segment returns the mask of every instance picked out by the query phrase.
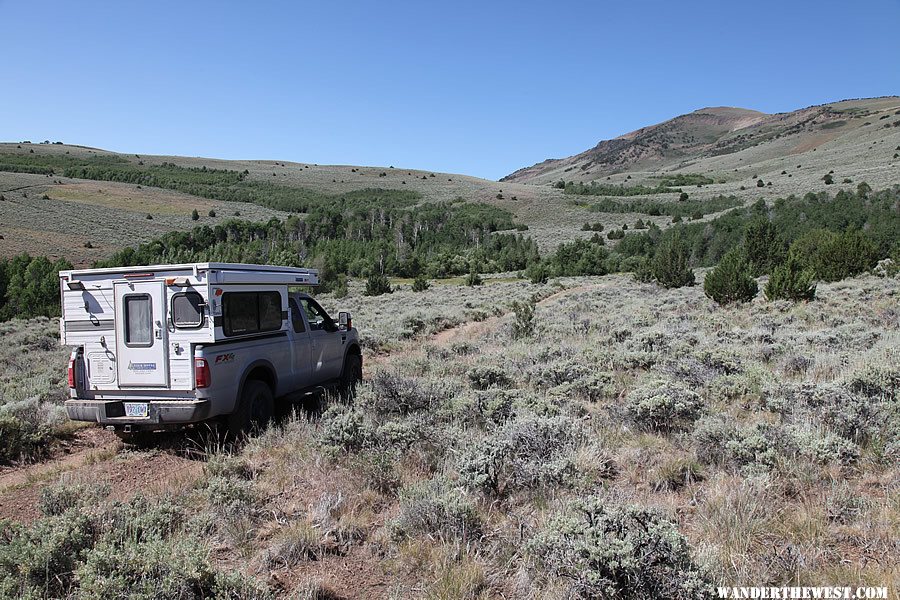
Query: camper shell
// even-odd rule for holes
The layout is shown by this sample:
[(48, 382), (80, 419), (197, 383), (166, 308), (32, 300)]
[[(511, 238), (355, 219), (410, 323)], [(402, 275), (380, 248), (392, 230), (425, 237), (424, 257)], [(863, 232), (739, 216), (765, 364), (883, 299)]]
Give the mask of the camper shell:
[[(313, 269), (261, 265), (206, 262), (181, 264), (60, 271), (61, 305), (60, 334), (62, 345), (74, 347), (69, 364), (70, 397), (65, 406), (71, 419), (93, 421), (124, 431), (171, 428), (249, 410), (242, 402), (270, 404), (273, 400), (333, 383), (360, 379), (362, 362), (358, 336), (347, 312), (336, 323), (303, 289), (318, 285), (318, 272)], [(272, 397), (246, 401), (248, 381), (261, 382), (248, 387), (265, 396), (262, 383)]]

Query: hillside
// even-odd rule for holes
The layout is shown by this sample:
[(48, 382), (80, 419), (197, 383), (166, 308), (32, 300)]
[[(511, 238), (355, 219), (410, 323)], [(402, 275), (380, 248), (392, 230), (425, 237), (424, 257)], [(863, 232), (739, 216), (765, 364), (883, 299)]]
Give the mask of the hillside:
[[(246, 182), (264, 186), (273, 185), (295, 189), (304, 194), (337, 196), (368, 189), (381, 189), (418, 193), (423, 202), (453, 201), (459, 198), (469, 202), (484, 202), (511, 211), (520, 222), (533, 224), (531, 235), (538, 241), (551, 245), (560, 228), (566, 227), (565, 200), (559, 193), (516, 184), (503, 184), (464, 175), (431, 172), (391, 166), (322, 165), (274, 160), (222, 160), (192, 157), (117, 154), (103, 150), (63, 144), (6, 143), (0, 144), (0, 257), (8, 257), (23, 251), (66, 258), (75, 264), (85, 264), (106, 257), (123, 247), (147, 241), (167, 232), (217, 223), (238, 213), (241, 219), (264, 221), (272, 217), (286, 218), (289, 212), (245, 202), (233, 202), (207, 198), (175, 190), (123, 182), (102, 181), (62, 176), (63, 169), (57, 167), (53, 175), (5, 171), (4, 164), (24, 155), (29, 160), (105, 160), (125, 161), (128, 166), (146, 170), (165, 163), (187, 168), (203, 168), (247, 172)], [(200, 221), (190, 219), (193, 209), (199, 211)], [(212, 209), (217, 217), (207, 216)]]
[(796, 176), (832, 169), (839, 164), (846, 176), (864, 176), (869, 180), (887, 176), (896, 178), (896, 167), (900, 162), (890, 159), (900, 141), (900, 97), (886, 97), (873, 99), (843, 101), (777, 114), (769, 114), (738, 108), (725, 107), (705, 108), (598, 143), (595, 147), (567, 158), (549, 159), (506, 176), (500, 181), (514, 183), (548, 184), (559, 180), (582, 182), (598, 180), (622, 181), (628, 173), (638, 180), (653, 174), (687, 172), (705, 174), (717, 180), (735, 181), (744, 178), (750, 170), (768, 179), (777, 177), (783, 170)]
[[(61, 167), (48, 174), (10, 172), (6, 163), (16, 160), (117, 160), (136, 170), (161, 165), (246, 172), (246, 184), (294, 189), (300, 194), (335, 196), (375, 189), (417, 193), (422, 203), (463, 200), (484, 203), (509, 211), (546, 254), (562, 243), (592, 236), (580, 229), (585, 222), (601, 223), (606, 231), (635, 223), (639, 219), (666, 229), (672, 220), (669, 214), (654, 215), (640, 203), (676, 203), (680, 192), (630, 195), (624, 206), (598, 212), (576, 197), (550, 185), (557, 182), (595, 182), (618, 186), (657, 186), (662, 178), (680, 174), (703, 177), (707, 184), (671, 187), (688, 192), (706, 220), (722, 212), (713, 200), (719, 196), (734, 196), (736, 205), (820, 191), (852, 190), (863, 180), (876, 190), (900, 183), (900, 97), (839, 102), (776, 115), (731, 108), (704, 109), (603, 142), (578, 156), (544, 162), (512, 174), (498, 182), (458, 174), (436, 173), (399, 166), (323, 165), (272, 160), (222, 160), (196, 157), (128, 155), (66, 144), (0, 143), (0, 257), (9, 257), (24, 251), (66, 259), (79, 266), (110, 256), (119, 249), (154, 239), (169, 231), (214, 224), (235, 216), (256, 221), (287, 217), (289, 212), (253, 203), (213, 199), (181, 191), (131, 183), (64, 177)], [(834, 183), (828, 186), (822, 178), (831, 171)], [(192, 210), (198, 211), (199, 221), (191, 220)]]

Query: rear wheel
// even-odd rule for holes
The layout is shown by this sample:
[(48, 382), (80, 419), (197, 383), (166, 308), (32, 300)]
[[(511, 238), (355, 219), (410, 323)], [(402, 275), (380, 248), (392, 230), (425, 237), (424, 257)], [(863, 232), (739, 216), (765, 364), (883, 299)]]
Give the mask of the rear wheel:
[(274, 409), (274, 399), (271, 389), (263, 382), (256, 380), (250, 380), (245, 383), (241, 397), (235, 410), (228, 418), (228, 426), (229, 432), (236, 436), (242, 433), (250, 433), (260, 431), (266, 428), (271, 421)]
[(341, 379), (341, 387), (340, 385), (341, 396), (345, 399), (351, 399), (355, 392), (357, 385), (362, 379), (362, 360), (359, 355), (351, 354), (346, 357)]

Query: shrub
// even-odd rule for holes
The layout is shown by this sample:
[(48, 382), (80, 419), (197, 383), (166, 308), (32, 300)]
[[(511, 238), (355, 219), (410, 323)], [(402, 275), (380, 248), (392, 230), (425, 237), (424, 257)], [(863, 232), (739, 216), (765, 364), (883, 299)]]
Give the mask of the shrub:
[(481, 520), (473, 504), (462, 491), (452, 486), (449, 481), (443, 478), (436, 478), (416, 483), (400, 491), (400, 514), (390, 525), (392, 536), (401, 539), (423, 534), (438, 537), (445, 540), (466, 540), (479, 537), (481, 530)]
[(630, 393), (627, 398), (624, 409), (629, 421), (633, 423), (638, 429), (646, 431), (668, 432), (688, 429), (699, 417), (703, 409), (703, 402), (698, 394), (682, 386), (662, 381), (658, 381), (640, 387)]
[(512, 334), (514, 339), (519, 339), (529, 337), (534, 334), (535, 324), (534, 319), (536, 304), (533, 297), (527, 301), (517, 301), (513, 302), (512, 306), (514, 317), (512, 324)]
[(56, 484), (45, 487), (41, 492), (39, 503), (41, 511), (44, 515), (51, 516), (60, 515), (73, 508), (78, 508), (95, 505), (108, 496), (111, 490), (109, 484), (86, 483), (84, 484)]
[(194, 222), (195, 221), (199, 220), (199, 214), (197, 210), (195, 209), (194, 208), (191, 214), (191, 218)]
[(393, 292), (390, 282), (387, 276), (381, 273), (374, 273), (367, 278), (364, 295), (369, 296), (377, 296), (385, 294), (389, 294)]
[(689, 194), (685, 192), (681, 192), (679, 196), (679, 201), (683, 202), (688, 200), (689, 198)]
[(575, 471), (571, 453), (581, 435), (580, 427), (571, 419), (562, 416), (550, 417), (527, 416), (507, 423), (472, 446), (460, 457), (458, 466), (460, 481), (468, 487), (491, 495), (500, 497), (518, 490), (535, 488), (543, 486), (567, 484), (574, 479)]
[(208, 212), (208, 216), (211, 217), (216, 217), (216, 212), (214, 209), (210, 209)]
[(382, 370), (377, 372), (372, 380), (370, 389), (363, 389), (359, 396), (359, 405), (371, 411), (380, 416), (389, 415), (406, 415), (416, 412), (435, 408), (448, 398), (449, 392), (444, 382), (421, 377), (408, 377)]
[(652, 269), (654, 277), (661, 285), (667, 288), (671, 288), (694, 285), (695, 280), (693, 272), (688, 266), (689, 250), (686, 243), (682, 239), (680, 233), (676, 231), (673, 235), (666, 238), (660, 243), (654, 255), (652, 263)]
[(465, 284), (470, 287), (475, 286), (479, 286), (483, 284), (483, 280), (479, 274), (473, 270), (468, 273), (465, 280)]
[(568, 582), (571, 586), (566, 596), (586, 599), (613, 598), (626, 600), (663, 599), (691, 600), (711, 597), (712, 590), (704, 575), (691, 559), (689, 546), (674, 524), (654, 510), (636, 506), (616, 506), (601, 498), (588, 498), (575, 501), (564, 513), (554, 515), (527, 547), (528, 552), (545, 571)]
[(10, 415), (0, 415), (0, 464), (7, 463), (22, 459), (36, 458), (46, 451), (48, 442), (52, 434), (50, 427), (44, 424), (30, 421), (24, 421)]
[(424, 274), (420, 274), (415, 277), (412, 286), (412, 291), (417, 293), (426, 291), (430, 286), (430, 282)]
[(825, 175), (822, 179), (826, 185), (830, 185), (834, 183), (833, 178), (833, 177), (830, 173)]
[(766, 298), (770, 301), (778, 299), (784, 299), (794, 301), (810, 301), (815, 298), (816, 286), (812, 269), (804, 269), (796, 255), (792, 252), (783, 264), (777, 267), (772, 273), (764, 291)]
[(44, 598), (48, 597), (59, 598), (69, 597), (74, 581), (74, 571), (93, 543), (95, 534), (95, 525), (87, 516), (72, 514), (42, 519), (30, 526), (0, 526), (0, 594), (6, 597)]
[(542, 261), (535, 261), (530, 264), (525, 271), (525, 275), (533, 284), (542, 284), (547, 282), (550, 276), (550, 269), (546, 262)]
[(502, 369), (496, 366), (488, 365), (474, 367), (467, 372), (467, 376), (473, 388), (477, 390), (486, 390), (490, 388), (508, 388), (513, 386), (513, 380)]
[(757, 180), (756, 185), (758, 187), (764, 187), (765, 185), (764, 181), (762, 179), (758, 179), (760, 180)]
[(366, 427), (363, 416), (358, 410), (335, 407), (327, 409), (322, 417), (324, 424), (321, 428), (320, 440), (322, 445), (333, 452), (341, 451), (346, 452), (358, 451), (367, 446), (372, 438), (372, 431)]
[(725, 305), (735, 302), (747, 302), (752, 300), (758, 292), (758, 285), (751, 275), (749, 266), (741, 248), (732, 248), (722, 259), (719, 264), (706, 275), (703, 283), (705, 295), (721, 305)]

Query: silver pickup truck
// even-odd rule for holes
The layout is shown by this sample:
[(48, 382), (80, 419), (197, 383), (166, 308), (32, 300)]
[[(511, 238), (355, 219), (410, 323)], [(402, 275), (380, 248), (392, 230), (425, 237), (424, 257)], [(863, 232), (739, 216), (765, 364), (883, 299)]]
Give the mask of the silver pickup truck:
[(362, 359), (358, 334), (348, 313), (342, 312), (336, 322), (304, 289), (318, 284), (318, 272), (310, 269), (222, 263), (185, 264), (64, 271), (59, 274), (62, 299), (61, 342), (73, 348), (68, 369), (70, 397), (65, 406), (70, 419), (94, 422), (123, 434), (179, 428), (214, 419), (224, 421), (233, 433), (267, 425), (278, 402), (295, 399), (327, 385), (350, 391), (362, 377)]

